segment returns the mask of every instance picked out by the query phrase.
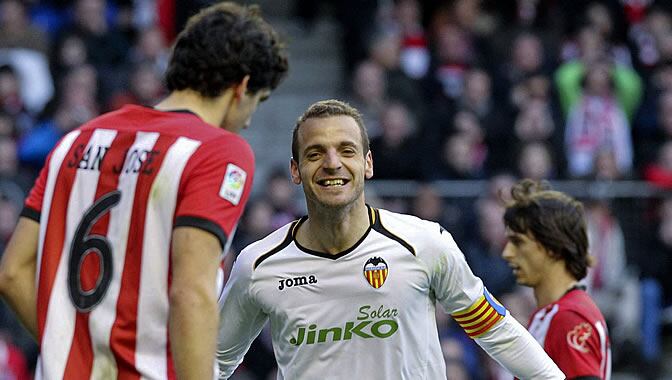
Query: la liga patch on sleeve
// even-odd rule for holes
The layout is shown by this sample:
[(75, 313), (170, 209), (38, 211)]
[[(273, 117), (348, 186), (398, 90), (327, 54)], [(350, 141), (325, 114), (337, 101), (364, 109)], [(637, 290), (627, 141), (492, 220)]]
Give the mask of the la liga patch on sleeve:
[(247, 176), (247, 173), (241, 168), (234, 164), (228, 163), (222, 185), (220, 189), (219, 196), (235, 205), (239, 203), (243, 193)]

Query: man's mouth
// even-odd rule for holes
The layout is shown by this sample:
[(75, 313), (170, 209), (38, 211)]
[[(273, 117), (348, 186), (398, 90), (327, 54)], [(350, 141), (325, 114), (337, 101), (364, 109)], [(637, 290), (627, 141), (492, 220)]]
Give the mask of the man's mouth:
[(349, 181), (350, 180), (342, 179), (323, 179), (316, 182), (321, 186), (326, 187), (331, 187), (342, 186), (348, 183)]

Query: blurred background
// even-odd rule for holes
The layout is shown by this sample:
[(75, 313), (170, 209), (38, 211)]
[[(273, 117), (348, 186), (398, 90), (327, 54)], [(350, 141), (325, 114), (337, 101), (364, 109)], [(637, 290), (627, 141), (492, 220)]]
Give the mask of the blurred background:
[[(255, 151), (258, 166), (253, 195), (238, 230), (228, 263), (240, 249), (306, 212), (300, 190), (289, 182), (291, 131), (298, 116), (314, 101), (329, 98), (345, 99), (361, 111), (371, 137), (375, 175), (368, 185), (368, 203), (440, 222), (456, 239), (474, 271), (523, 325), (535, 306), (530, 291), (516, 286), (511, 271), (500, 256), (505, 240), (499, 194), (520, 177), (550, 180), (554, 187), (580, 198), (586, 206), (592, 254), (597, 260), (587, 279), (589, 290), (607, 318), (612, 340), (614, 379), (672, 379), (672, 176), (672, 0), (258, 0), (239, 3), (256, 3), (289, 44), (290, 75), (253, 117), (252, 126), (243, 132)], [(162, 79), (173, 39), (188, 17), (211, 0), (0, 0), (0, 249), (11, 234), (25, 196), (51, 148), (69, 130), (98, 115), (130, 103), (152, 106), (166, 94)], [(442, 312), (437, 313), (449, 379), (510, 379)], [(4, 304), (0, 306), (0, 379), (30, 379), (37, 352), (36, 346)], [(235, 379), (274, 379), (274, 361), (268, 333), (264, 331), (235, 375)]]

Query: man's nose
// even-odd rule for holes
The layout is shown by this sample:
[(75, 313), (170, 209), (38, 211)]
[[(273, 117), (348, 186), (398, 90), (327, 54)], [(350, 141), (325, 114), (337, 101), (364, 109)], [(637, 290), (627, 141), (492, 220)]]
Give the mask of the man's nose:
[(341, 162), (340, 157), (337, 151), (333, 149), (331, 149), (326, 152), (325, 157), (323, 164), (323, 167), (327, 169), (337, 169), (341, 167)]
[(511, 244), (512, 243), (508, 242), (507, 243), (504, 248), (501, 255), (503, 259), (507, 260), (513, 257), (513, 254)]

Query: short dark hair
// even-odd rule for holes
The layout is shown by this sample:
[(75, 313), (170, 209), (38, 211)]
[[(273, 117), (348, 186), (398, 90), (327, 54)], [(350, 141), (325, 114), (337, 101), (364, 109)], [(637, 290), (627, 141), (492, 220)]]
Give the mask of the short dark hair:
[(243, 6), (230, 2), (222, 2), (206, 8), (190, 18), (184, 30), (178, 35), (166, 73), (166, 84), (169, 91), (191, 89), (208, 98), (214, 98), (233, 85), (242, 81), (245, 76), (249, 75), (248, 91), (254, 93), (262, 89), (274, 89), (286, 75), (288, 64), (285, 48), (275, 31), (261, 16), (258, 5)]
[(310, 105), (308, 109), (299, 117), (293, 130), (292, 139), (292, 158), (298, 163), (299, 161), (298, 132), (301, 125), (307, 120), (313, 118), (325, 118), (337, 116), (348, 116), (354, 119), (360, 130), (360, 135), (364, 154), (368, 153), (369, 149), (369, 137), (360, 112), (349, 104), (345, 102), (333, 99), (329, 99), (316, 102)]
[(578, 201), (564, 193), (553, 190), (546, 181), (536, 181), (525, 179), (511, 188), (511, 201), (507, 203), (504, 218), (505, 226), (516, 233), (529, 234), (548, 251), (553, 257), (564, 260), (566, 268), (577, 280), (583, 279), (587, 274), (587, 270), (591, 263), (588, 253), (588, 238), (583, 205)]

